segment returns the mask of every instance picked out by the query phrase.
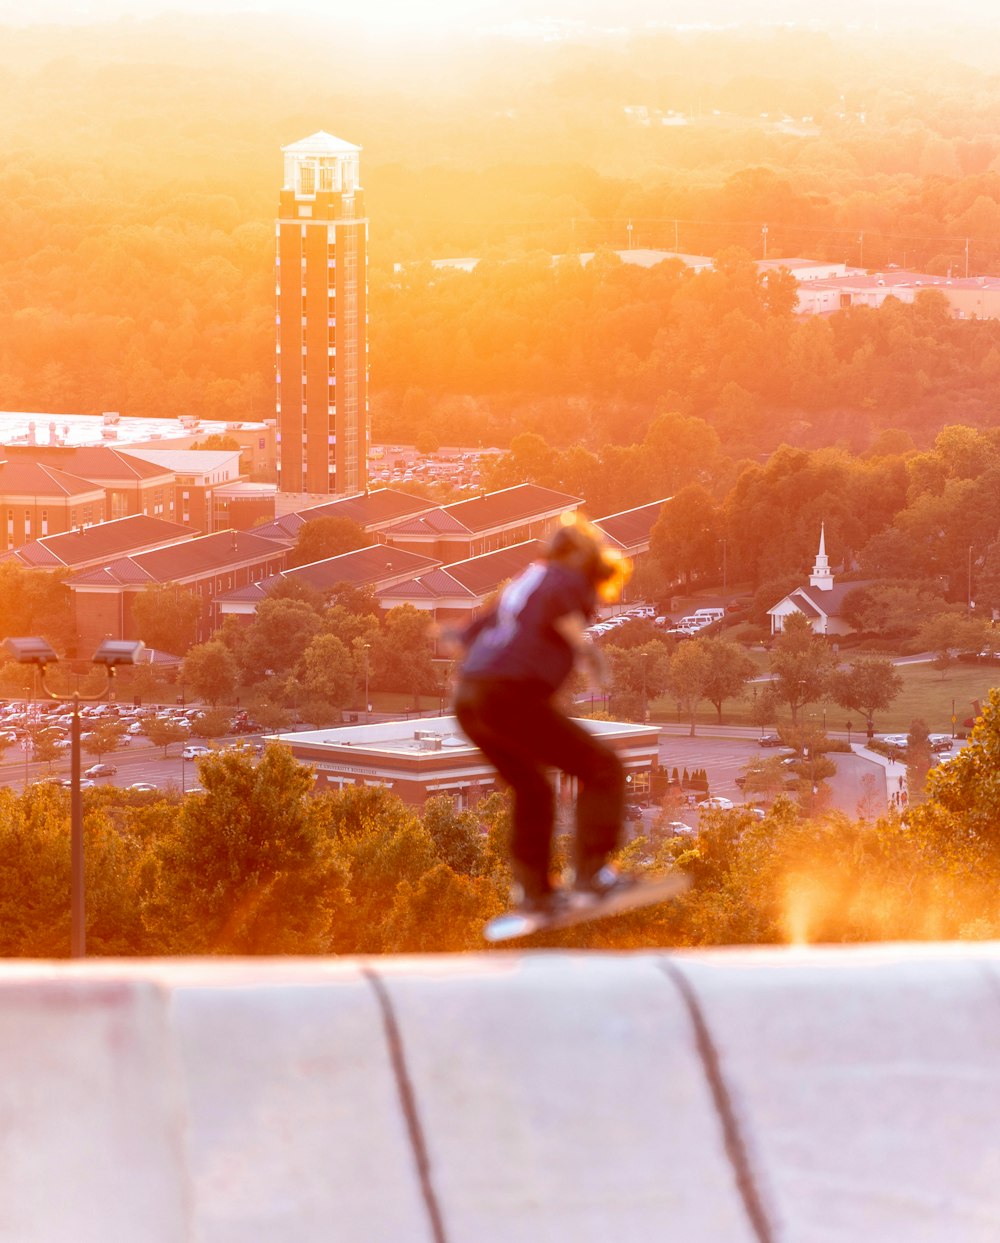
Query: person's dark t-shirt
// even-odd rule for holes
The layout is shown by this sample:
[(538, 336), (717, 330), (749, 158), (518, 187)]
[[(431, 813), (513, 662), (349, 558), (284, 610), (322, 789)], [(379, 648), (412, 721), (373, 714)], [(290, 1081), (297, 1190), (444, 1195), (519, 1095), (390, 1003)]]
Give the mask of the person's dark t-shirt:
[(540, 683), (553, 691), (559, 688), (571, 672), (574, 658), (572, 648), (554, 625), (561, 618), (577, 612), (590, 621), (596, 609), (596, 594), (592, 583), (582, 571), (560, 562), (535, 562), (506, 587), (495, 609), (470, 625), (464, 635), (468, 648), (461, 675), (467, 678), (489, 678)]

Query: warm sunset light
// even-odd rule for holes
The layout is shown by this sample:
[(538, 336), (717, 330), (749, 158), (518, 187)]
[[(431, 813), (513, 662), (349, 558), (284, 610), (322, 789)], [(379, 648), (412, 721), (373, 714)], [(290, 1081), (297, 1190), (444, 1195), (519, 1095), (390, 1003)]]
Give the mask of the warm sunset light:
[[(0, 928), (0, 953), (58, 955), (69, 945), (63, 871), (70, 821), (87, 829), (88, 953), (465, 952), (520, 895), (550, 916), (571, 880), (587, 902), (622, 898), (618, 874), (682, 878), (664, 901), (563, 934), (568, 944), (618, 948), (994, 937), (1000, 860), (995, 782), (1000, 591), (1000, 108), (995, 87), (1000, 19), (987, 3), (586, 0), (367, 4), (42, 0), (0, 10), (0, 637), (56, 651), (51, 671), (4, 658), (0, 671), (0, 858), (26, 894)], [(107, 642), (145, 645), (107, 703), (89, 660)], [(468, 709), (489, 681), (520, 686), (496, 738)], [(604, 807), (590, 847), (574, 844), (575, 808)], [(541, 763), (545, 719), (574, 743)], [(483, 629), (504, 658), (479, 667), (471, 654)], [(562, 515), (585, 541), (554, 542)]]

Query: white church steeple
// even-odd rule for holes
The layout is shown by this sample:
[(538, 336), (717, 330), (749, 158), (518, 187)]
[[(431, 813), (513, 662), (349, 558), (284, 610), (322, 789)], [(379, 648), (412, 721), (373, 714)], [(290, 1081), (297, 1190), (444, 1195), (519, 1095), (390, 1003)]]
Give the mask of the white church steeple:
[(833, 588), (834, 582), (825, 550), (825, 522), (821, 527), (819, 547), (815, 563), (809, 580), (810, 586), (820, 590), (827, 591)]

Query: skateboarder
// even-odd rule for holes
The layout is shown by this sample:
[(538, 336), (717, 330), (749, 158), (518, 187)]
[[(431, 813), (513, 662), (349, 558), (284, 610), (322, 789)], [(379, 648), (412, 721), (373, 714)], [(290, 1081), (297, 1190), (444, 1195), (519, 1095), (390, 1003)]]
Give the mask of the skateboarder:
[(624, 813), (624, 770), (615, 753), (558, 708), (553, 698), (579, 662), (595, 685), (603, 686), (606, 676), (604, 658), (584, 630), (596, 613), (599, 596), (609, 602), (619, 597), (630, 568), (627, 561), (605, 546), (599, 529), (574, 514), (554, 533), (543, 559), (532, 564), (507, 586), (494, 606), (473, 621), (457, 639), (466, 649), (456, 692), (455, 711), (461, 727), (513, 789), (514, 805), (510, 851), (519, 904), (524, 911), (555, 914), (570, 897), (553, 885), (550, 872), (555, 797), (547, 772), (555, 767), (578, 781), (574, 890), (579, 895), (598, 896), (632, 881), (605, 865), (619, 840)]

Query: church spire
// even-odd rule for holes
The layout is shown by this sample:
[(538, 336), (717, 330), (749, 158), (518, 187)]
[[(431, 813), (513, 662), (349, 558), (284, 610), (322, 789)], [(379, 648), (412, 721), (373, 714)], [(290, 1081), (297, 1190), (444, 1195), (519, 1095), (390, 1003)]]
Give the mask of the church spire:
[(821, 528), (819, 546), (815, 563), (809, 580), (810, 586), (827, 592), (833, 588), (834, 582), (825, 549), (825, 523), (821, 523)]

